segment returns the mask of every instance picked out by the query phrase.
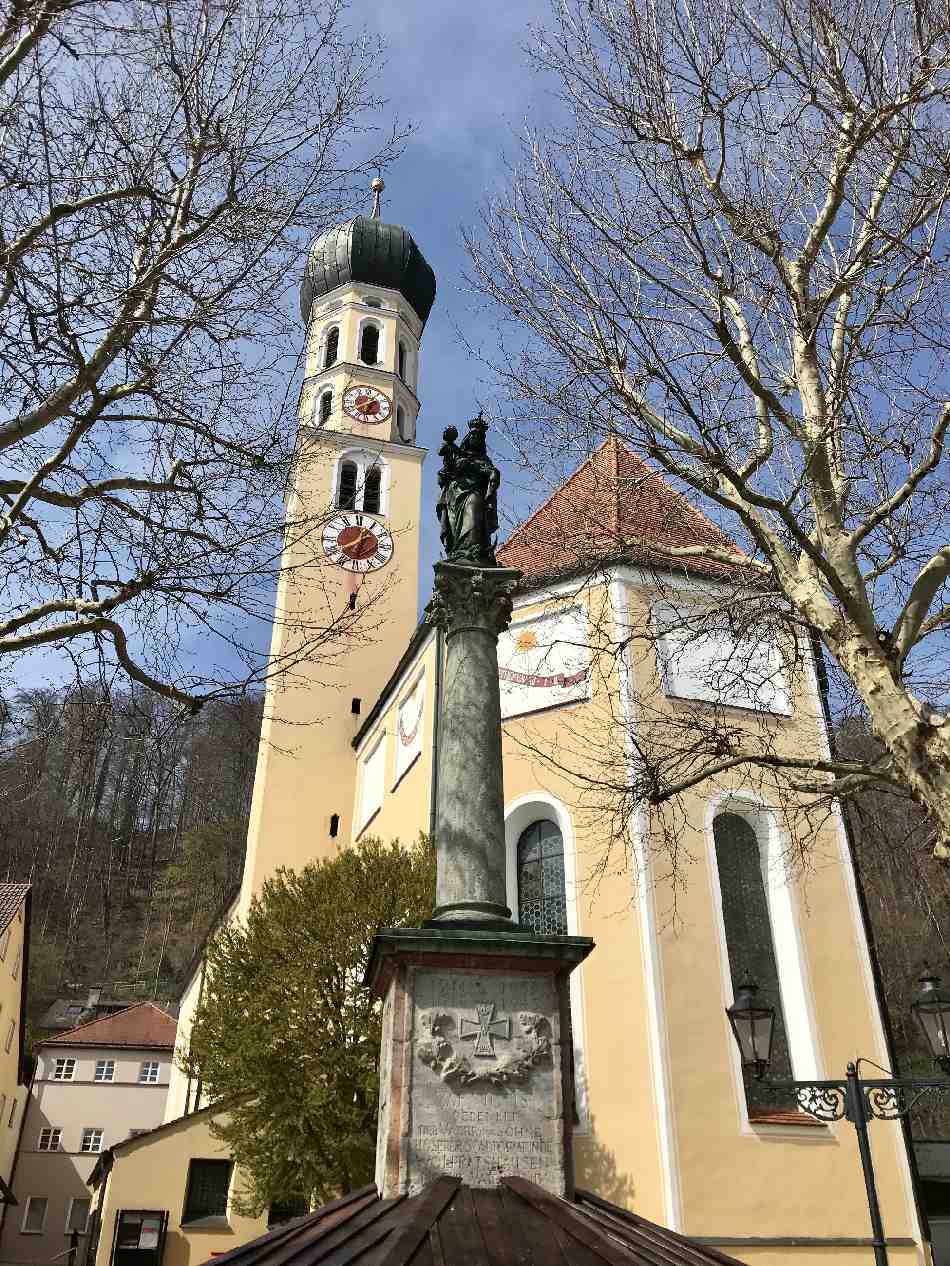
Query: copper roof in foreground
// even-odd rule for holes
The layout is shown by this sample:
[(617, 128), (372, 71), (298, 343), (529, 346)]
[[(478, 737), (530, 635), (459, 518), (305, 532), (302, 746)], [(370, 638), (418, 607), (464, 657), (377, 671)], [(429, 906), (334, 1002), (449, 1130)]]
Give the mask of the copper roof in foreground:
[(475, 1189), (462, 1185), (459, 1179), (443, 1175), (416, 1196), (382, 1200), (371, 1185), (275, 1229), (253, 1241), (214, 1258), (214, 1266), (341, 1266), (351, 1263), (373, 1266), (604, 1266), (741, 1266), (737, 1260), (665, 1229), (583, 1191), (571, 1203), (520, 1177), (506, 1177), (497, 1188)]

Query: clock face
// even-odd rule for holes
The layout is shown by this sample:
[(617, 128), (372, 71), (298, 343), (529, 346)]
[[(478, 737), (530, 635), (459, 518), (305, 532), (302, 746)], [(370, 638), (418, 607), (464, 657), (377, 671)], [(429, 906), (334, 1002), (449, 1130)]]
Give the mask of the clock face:
[(393, 557), (394, 545), (391, 534), (379, 521), (368, 515), (353, 511), (338, 513), (324, 525), (322, 537), (323, 550), (329, 561), (351, 572), (365, 573), (376, 570), (386, 565)]
[(390, 417), (392, 410), (392, 402), (381, 390), (365, 384), (357, 384), (347, 389), (342, 400), (344, 411), (353, 419), (364, 423), (377, 424), (384, 422)]

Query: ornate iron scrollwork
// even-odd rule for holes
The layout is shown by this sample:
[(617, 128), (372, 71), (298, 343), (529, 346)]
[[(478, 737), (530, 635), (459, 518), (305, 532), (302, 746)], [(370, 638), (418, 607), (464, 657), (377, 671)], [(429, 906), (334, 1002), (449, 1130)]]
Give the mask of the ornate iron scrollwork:
[(819, 1120), (826, 1121), (840, 1120), (845, 1116), (846, 1106), (846, 1088), (844, 1084), (814, 1085), (805, 1084), (796, 1088), (796, 1095), (799, 1106), (805, 1112)]

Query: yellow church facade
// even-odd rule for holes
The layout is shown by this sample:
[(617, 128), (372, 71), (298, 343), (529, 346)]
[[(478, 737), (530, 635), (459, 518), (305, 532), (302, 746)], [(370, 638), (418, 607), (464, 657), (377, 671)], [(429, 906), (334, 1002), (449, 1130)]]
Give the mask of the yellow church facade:
[[(649, 698), (652, 717), (703, 707), (703, 692), (669, 652), (657, 612), (705, 602), (728, 583), (714, 568), (673, 568), (636, 553), (595, 567), (574, 565), (583, 538), (595, 544), (625, 515), (683, 539), (707, 540), (714, 527), (611, 439), (499, 550), (499, 561), (525, 572), (509, 629), (499, 641), (509, 906), (515, 918), (539, 931), (591, 936), (597, 948), (571, 978), (577, 1100), (574, 1143), (577, 1185), (750, 1263), (866, 1263), (871, 1257), (866, 1197), (853, 1129), (847, 1121), (821, 1125), (793, 1105), (751, 1093), (725, 1013), (734, 998), (737, 944), (747, 949), (753, 923), (781, 1012), (784, 1073), (799, 1079), (837, 1078), (857, 1055), (887, 1066), (887, 1049), (848, 840), (840, 816), (826, 816), (807, 841), (789, 840), (781, 808), (745, 769), (685, 791), (677, 820), (679, 865), (671, 872), (654, 813), (635, 806), (628, 821), (629, 851), (617, 851), (617, 834), (571, 775), (572, 761), (637, 729), (636, 708)], [(435, 280), (408, 232), (372, 217), (358, 217), (315, 243), (302, 296), (309, 359), (301, 403), (300, 453), (290, 507), (323, 514), (322, 564), (287, 571), (277, 609), (327, 623), (357, 609), (367, 620), (345, 653), (310, 670), (297, 665), (293, 687), (274, 686), (267, 701), (241, 891), (228, 917), (241, 918), (269, 874), (333, 855), (369, 834), (408, 843), (433, 828), (444, 654), (440, 631), (416, 618), (429, 579), (418, 572), (422, 506), (417, 384), (423, 330), (434, 298)], [(777, 665), (764, 702), (717, 700), (735, 727), (766, 725), (775, 751), (826, 753), (828, 741), (819, 678), (807, 644), (795, 672)], [(900, 1127), (880, 1121), (870, 1129), (891, 1262), (927, 1261)], [(207, 1103), (180, 1071), (170, 1085), (165, 1125), (155, 1136), (170, 1183), (209, 1146)], [(261, 1231), (264, 1221), (229, 1225), (226, 1193), (221, 1224), (189, 1231), (179, 1194), (164, 1203), (177, 1238), (175, 1266), (190, 1266)], [(111, 1261), (109, 1229), (117, 1211), (135, 1204), (136, 1172), (145, 1173), (152, 1144), (144, 1137), (115, 1159), (102, 1205), (98, 1266)], [(204, 978), (200, 967), (183, 995), (178, 1045), (185, 1046)], [(271, 653), (293, 660), (292, 621), (277, 620)], [(740, 880), (757, 905), (745, 912), (732, 887), (742, 857), (755, 859)], [(814, 861), (804, 872), (789, 865), (800, 844)], [(627, 636), (655, 627), (655, 640)]]

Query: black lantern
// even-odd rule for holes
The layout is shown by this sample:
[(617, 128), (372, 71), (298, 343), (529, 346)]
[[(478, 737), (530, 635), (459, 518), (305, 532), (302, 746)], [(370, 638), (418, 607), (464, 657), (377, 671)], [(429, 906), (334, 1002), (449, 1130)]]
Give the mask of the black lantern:
[(749, 975), (736, 988), (735, 1000), (726, 1012), (740, 1051), (743, 1067), (750, 1069), (757, 1080), (762, 1078), (771, 1058), (775, 1018), (775, 1009), (766, 1003), (757, 1001), (759, 987)]
[(950, 1036), (947, 1031), (950, 1018), (950, 992), (942, 987), (940, 977), (929, 972), (920, 978), (921, 991), (910, 1008), (924, 1032), (932, 1057), (943, 1073), (950, 1075)]

